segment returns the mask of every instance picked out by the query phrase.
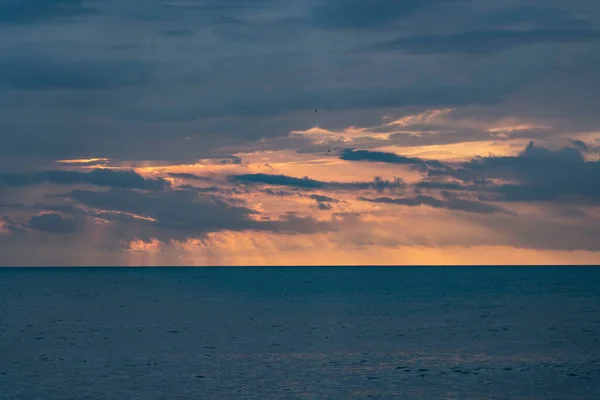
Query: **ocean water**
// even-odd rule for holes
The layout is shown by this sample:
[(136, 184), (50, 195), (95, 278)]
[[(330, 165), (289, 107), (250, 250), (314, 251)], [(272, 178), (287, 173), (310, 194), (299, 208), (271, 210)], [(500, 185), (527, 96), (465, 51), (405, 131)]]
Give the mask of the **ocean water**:
[(493, 267), (435, 268), (428, 267), (300, 268), (212, 268), (0, 269), (0, 399), (46, 400), (65, 399), (490, 399), (600, 399), (600, 267)]

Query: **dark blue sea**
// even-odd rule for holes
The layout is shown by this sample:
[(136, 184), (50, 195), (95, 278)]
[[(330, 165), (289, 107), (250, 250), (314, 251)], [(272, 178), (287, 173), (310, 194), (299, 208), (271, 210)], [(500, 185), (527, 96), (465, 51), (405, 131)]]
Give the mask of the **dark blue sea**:
[(298, 267), (270, 268), (72, 268), (0, 269), (0, 400), (126, 399), (480, 399), (600, 399), (600, 267)]

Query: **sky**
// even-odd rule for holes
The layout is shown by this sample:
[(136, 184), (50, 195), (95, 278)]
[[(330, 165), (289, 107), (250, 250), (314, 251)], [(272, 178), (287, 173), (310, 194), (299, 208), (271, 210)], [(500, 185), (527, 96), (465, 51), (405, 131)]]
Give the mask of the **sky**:
[(600, 3), (596, 0), (293, 0), (43, 0), (0, 0), (0, 266), (172, 265), (313, 265), (600, 264)]

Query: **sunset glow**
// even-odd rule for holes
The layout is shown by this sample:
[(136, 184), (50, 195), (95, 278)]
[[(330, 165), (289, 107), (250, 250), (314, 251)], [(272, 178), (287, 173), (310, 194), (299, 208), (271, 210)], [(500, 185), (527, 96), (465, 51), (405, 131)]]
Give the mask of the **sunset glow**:
[(522, 4), (430, 2), (368, 2), (324, 0), (293, 3), (263, 1), (253, 2), (130, 3), (50, 0), (43, 8), (25, 0), (22, 5), (0, 5), (3, 55), (0, 65), (1, 130), (0, 163), (0, 264), (5, 265), (118, 265), (433, 264), (582, 264), (600, 262), (600, 97), (600, 35), (594, 30), (598, 17), (588, 7), (544, 5), (527, 0)]

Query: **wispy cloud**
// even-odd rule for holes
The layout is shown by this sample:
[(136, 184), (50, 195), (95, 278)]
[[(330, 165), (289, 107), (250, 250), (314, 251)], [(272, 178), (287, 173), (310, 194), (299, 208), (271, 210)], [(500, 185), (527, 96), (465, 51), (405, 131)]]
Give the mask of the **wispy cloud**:
[(146, 179), (132, 170), (95, 169), (95, 170), (88, 172), (57, 170), (29, 173), (6, 173), (0, 174), (0, 185), (19, 187), (44, 183), (50, 183), (62, 185), (87, 184), (109, 187), (157, 190), (163, 189), (169, 187), (170, 183), (162, 178), (152, 179)]
[(548, 44), (555, 45), (559, 44), (600, 42), (600, 31), (592, 30), (495, 30), (491, 31), (475, 31), (444, 35), (422, 35), (405, 37), (396, 40), (378, 43), (364, 48), (379, 51), (399, 50), (412, 54), (461, 54), (484, 55), (509, 50), (513, 48), (538, 44)]

